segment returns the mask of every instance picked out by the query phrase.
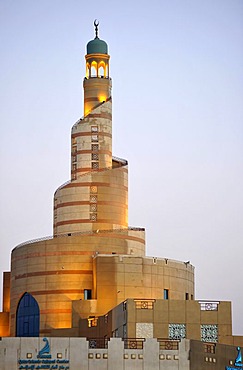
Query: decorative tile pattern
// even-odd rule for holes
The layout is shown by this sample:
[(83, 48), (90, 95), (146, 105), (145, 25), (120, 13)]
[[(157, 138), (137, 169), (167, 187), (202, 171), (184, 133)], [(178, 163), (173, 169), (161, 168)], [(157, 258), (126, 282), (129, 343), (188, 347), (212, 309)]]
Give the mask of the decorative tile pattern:
[(90, 213), (90, 220), (93, 221), (97, 221), (97, 213)]
[(169, 324), (169, 339), (171, 339), (176, 340), (181, 339), (186, 337), (186, 325), (184, 324)]
[(217, 325), (205, 324), (203, 325), (201, 325), (201, 340), (205, 342), (209, 342), (216, 343), (218, 342), (218, 327)]
[(99, 162), (92, 162), (92, 169), (98, 169), (99, 167)]
[(90, 188), (90, 192), (93, 193), (97, 193), (97, 186), (91, 186)]
[(97, 212), (97, 204), (91, 204), (90, 207), (90, 212)]
[(98, 151), (99, 149), (99, 145), (97, 144), (92, 144), (91, 147), (92, 151)]
[(95, 160), (99, 160), (99, 154), (97, 153), (92, 153), (92, 157), (91, 155), (92, 158), (90, 159)]
[(97, 203), (97, 195), (91, 195), (90, 198), (90, 203)]
[(136, 338), (153, 338), (153, 323), (136, 323)]

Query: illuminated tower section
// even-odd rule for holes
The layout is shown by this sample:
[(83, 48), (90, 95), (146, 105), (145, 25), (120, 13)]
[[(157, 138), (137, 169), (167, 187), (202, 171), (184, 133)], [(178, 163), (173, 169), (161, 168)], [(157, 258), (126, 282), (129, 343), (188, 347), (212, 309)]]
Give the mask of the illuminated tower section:
[(71, 135), (71, 181), (58, 188), (54, 196), (54, 236), (62, 234), (99, 230), (110, 230), (128, 228), (128, 170), (127, 161), (112, 157), (112, 122), (111, 79), (109, 75), (109, 62), (108, 47), (105, 41), (98, 39), (98, 23), (95, 22), (95, 38), (87, 44), (86, 67), (86, 76), (83, 83), (84, 91), (84, 117), (74, 124)]
[(86, 115), (90, 113), (99, 103), (107, 101), (111, 96), (111, 86), (112, 88), (111, 80), (109, 76), (109, 61), (110, 57), (108, 54), (108, 47), (105, 41), (98, 39), (98, 24), (95, 20), (95, 30), (96, 34), (95, 39), (90, 41), (87, 45), (87, 55), (85, 56), (86, 62), (86, 77), (83, 84), (84, 90), (84, 114)]

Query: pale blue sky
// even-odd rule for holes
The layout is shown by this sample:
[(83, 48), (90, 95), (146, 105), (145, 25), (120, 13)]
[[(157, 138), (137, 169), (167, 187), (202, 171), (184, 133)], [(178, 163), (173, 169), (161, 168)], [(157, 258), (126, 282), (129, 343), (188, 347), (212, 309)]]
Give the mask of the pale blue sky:
[(70, 130), (73, 123), (83, 115), (83, 100), (82, 81), (85, 74), (84, 56), (86, 43), (94, 37), (93, 22), (96, 17), (100, 22), (100, 37), (108, 42), (111, 59), (111, 76), (113, 80), (113, 154), (129, 160), (129, 225), (146, 227), (148, 255), (190, 261), (196, 268), (196, 299), (233, 300), (234, 334), (243, 334), (242, 308), (243, 304), (242, 283), (243, 237), (243, 0), (171, 0), (90, 2), (70, 0), (0, 0), (0, 43), (1, 47), (0, 70), (0, 169), (1, 173), (0, 194), (1, 254), (0, 271), (9, 269), (11, 248), (24, 241), (52, 234), (52, 200), (55, 189), (70, 177)]

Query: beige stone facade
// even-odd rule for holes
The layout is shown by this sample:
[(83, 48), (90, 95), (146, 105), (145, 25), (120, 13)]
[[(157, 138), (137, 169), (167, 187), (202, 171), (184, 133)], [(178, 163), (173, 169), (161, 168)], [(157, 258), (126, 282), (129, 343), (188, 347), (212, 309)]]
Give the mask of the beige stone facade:
[[(227, 368), (235, 369), (242, 368), (234, 366), (238, 352), (236, 347), (219, 344), (209, 344), (198, 341), (184, 339), (180, 341), (172, 341), (160, 339), (151, 339), (123, 340), (120, 338), (112, 338), (107, 341), (100, 341), (92, 339), (78, 338), (3, 338), (0, 341), (0, 370), (45, 369), (72, 370), (94, 370), (98, 369), (109, 370), (202, 370), (223, 370)], [(48, 347), (45, 354), (41, 354), (42, 349), (48, 343)]]
[[(94, 318), (92, 322), (91, 319), (81, 319), (79, 325), (79, 336), (91, 338), (101, 337), (142, 338), (168, 338), (171, 340), (177, 340), (183, 338), (191, 339), (211, 343), (218, 343), (239, 346), (243, 346), (243, 336), (233, 336), (232, 331), (232, 325), (231, 302), (202, 301), (188, 300), (139, 299), (127, 299), (103, 316)], [(59, 336), (59, 331), (54, 331), (53, 335)]]

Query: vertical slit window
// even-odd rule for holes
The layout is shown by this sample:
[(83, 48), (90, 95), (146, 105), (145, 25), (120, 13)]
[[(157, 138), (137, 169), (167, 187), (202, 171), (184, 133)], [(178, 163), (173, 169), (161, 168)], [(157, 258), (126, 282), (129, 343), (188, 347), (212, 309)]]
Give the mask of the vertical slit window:
[(169, 298), (169, 290), (168, 289), (164, 289), (164, 300), (168, 300)]

